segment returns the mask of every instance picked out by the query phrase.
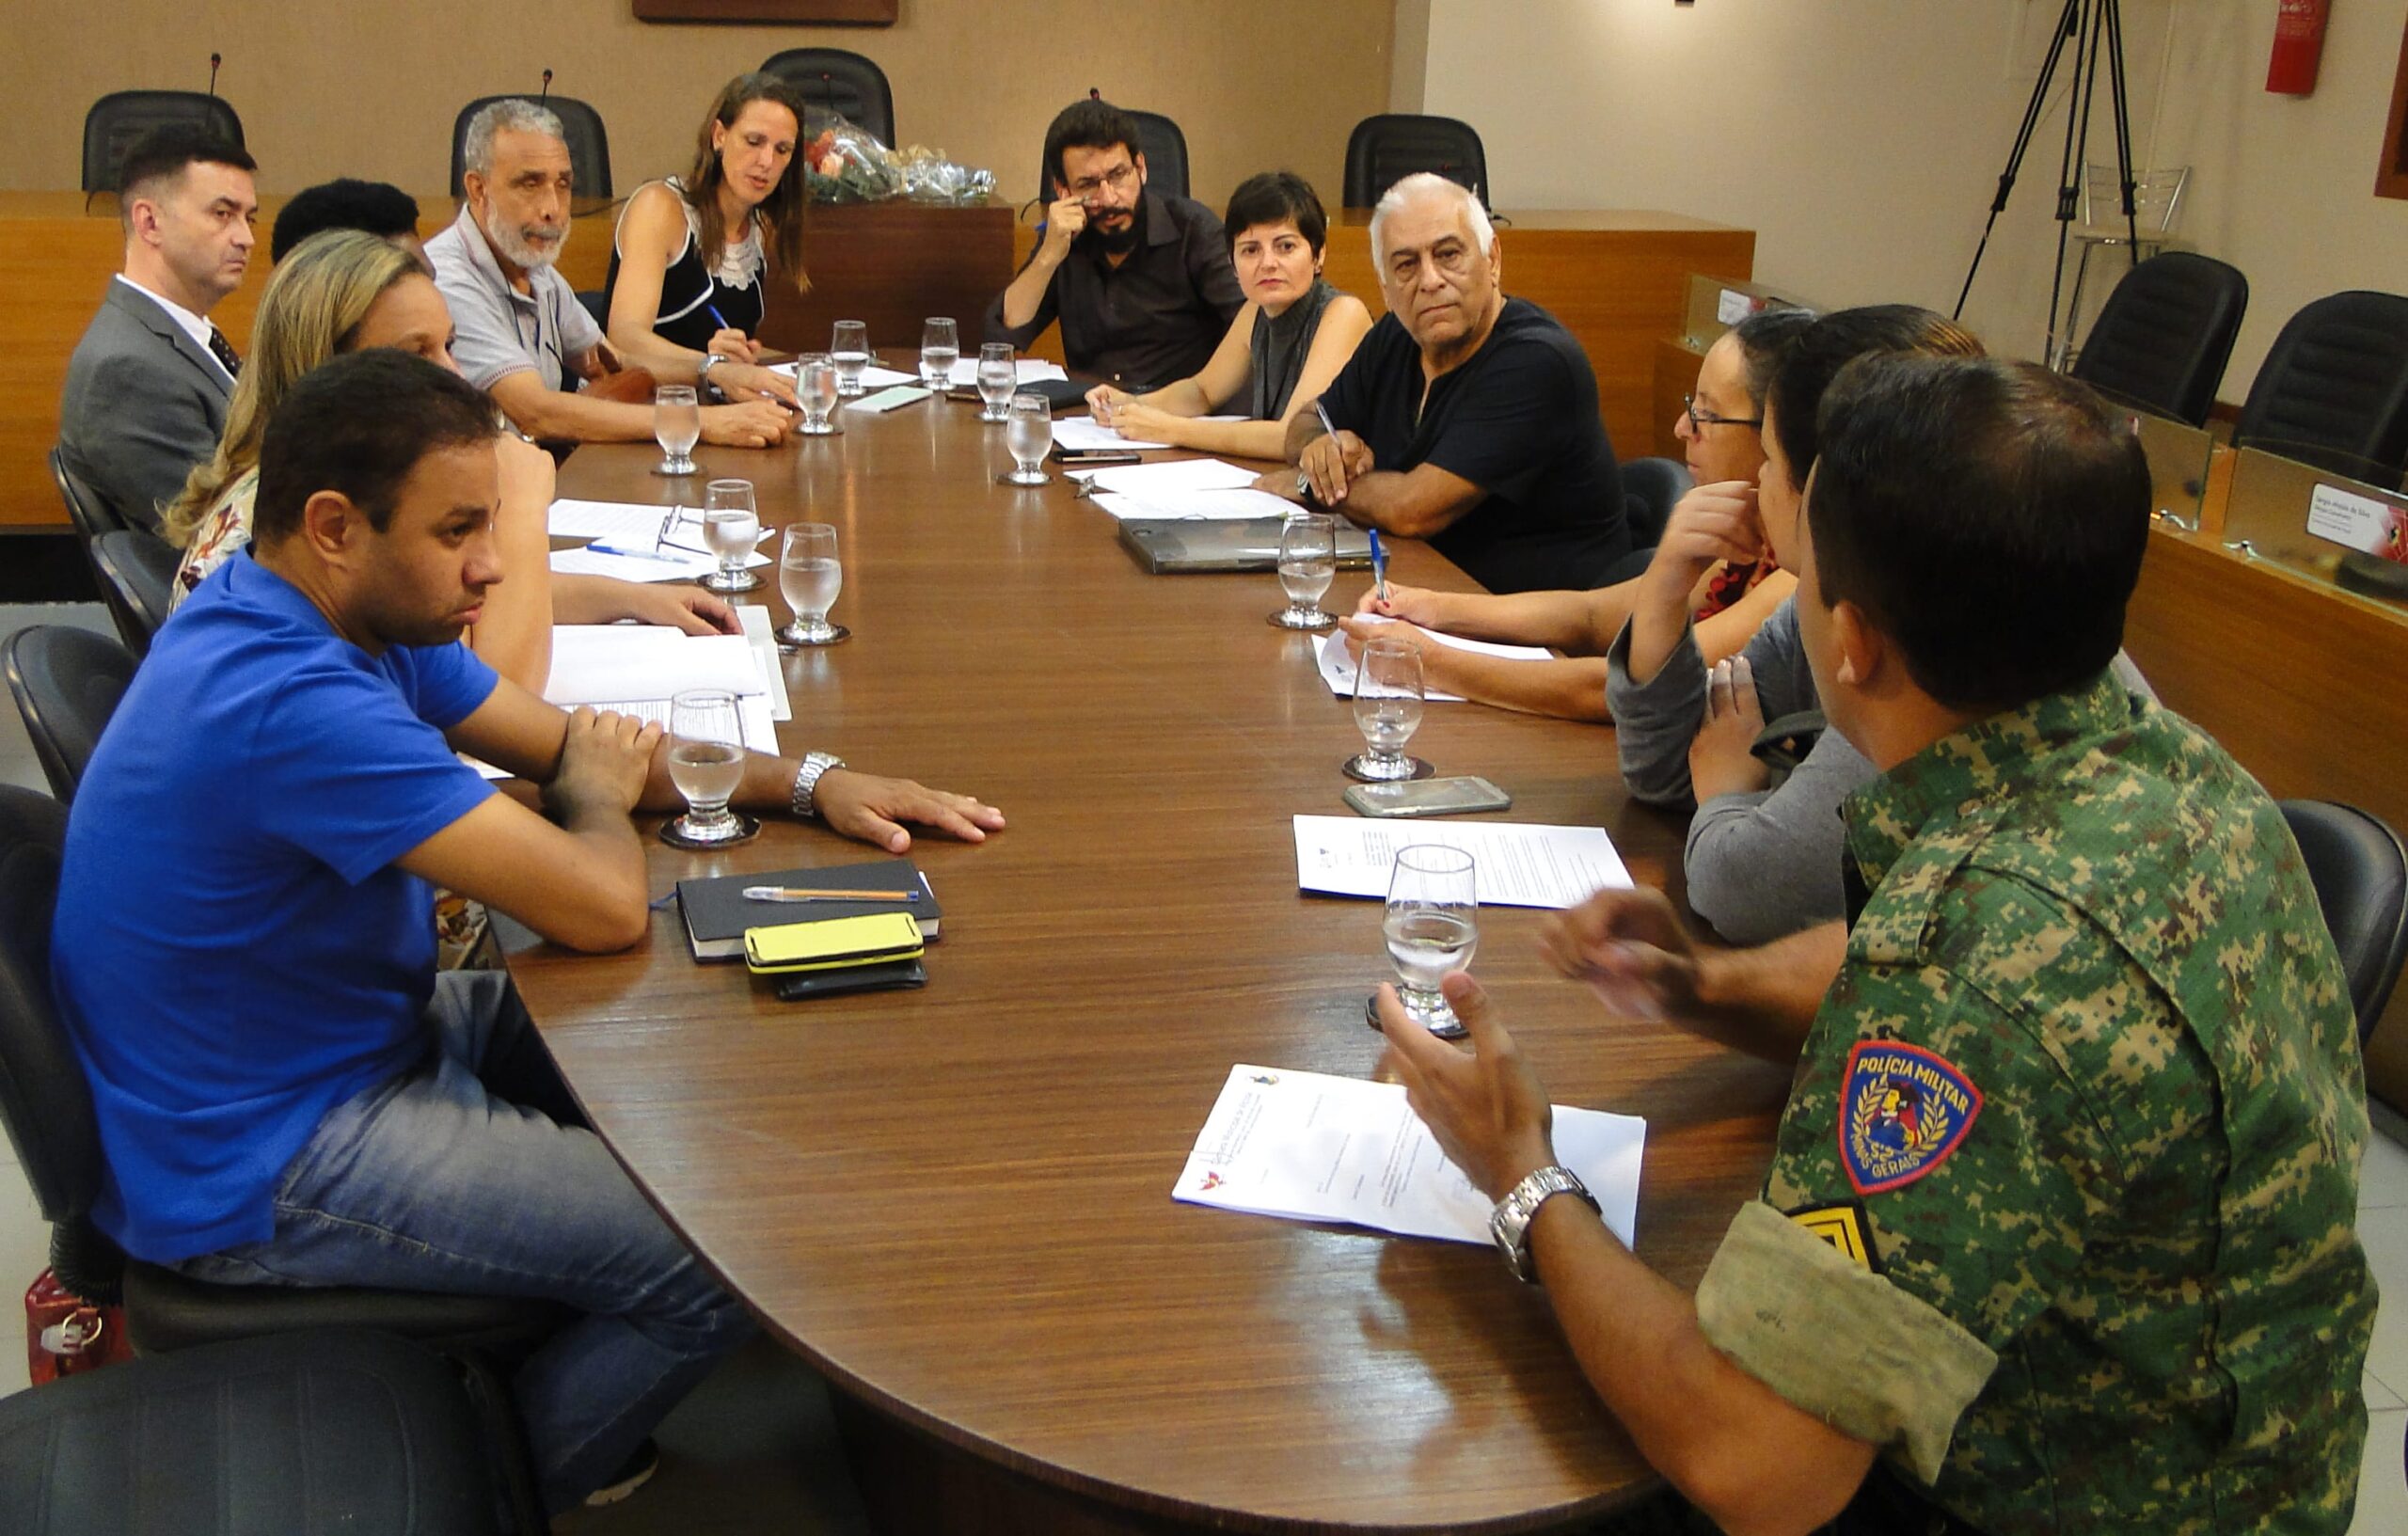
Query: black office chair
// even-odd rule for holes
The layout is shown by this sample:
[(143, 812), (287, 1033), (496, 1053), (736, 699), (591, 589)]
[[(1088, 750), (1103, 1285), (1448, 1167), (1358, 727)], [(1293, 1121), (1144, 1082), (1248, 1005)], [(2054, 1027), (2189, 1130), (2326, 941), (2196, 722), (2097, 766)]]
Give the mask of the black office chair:
[(2261, 448), (2360, 479), (2398, 481), (2408, 461), (2408, 296), (2353, 290), (2311, 302), (2287, 323), (2261, 366), (2234, 429), (2235, 446)]
[(103, 95), (88, 111), (84, 124), (81, 189), (86, 195), (119, 191), (119, 173), (129, 148), (145, 134), (168, 123), (193, 123), (241, 149), (246, 143), (240, 117), (227, 102), (214, 94), (176, 90), (125, 90)]
[(1488, 206), (1489, 189), (1483, 145), (1476, 130), (1457, 119), (1418, 114), (1379, 114), (1362, 119), (1351, 133), (1346, 151), (1343, 187), (1345, 207), (1373, 207), (1384, 193), (1407, 175), (1431, 171), (1467, 187)]
[(1651, 551), (1660, 540), (1673, 507), (1695, 484), (1694, 477), (1685, 463), (1665, 457), (1647, 457), (1625, 462), (1620, 466), (1626, 504), (1626, 515), (1636, 550)]
[(2389, 825), (2368, 813), (2348, 805), (2318, 800), (2283, 800), (2279, 806), (2302, 851), (2324, 917), (2340, 954), (2362, 1043), (2383, 1013), (2408, 956), (2408, 848)]
[[(516, 99), (526, 100), (554, 113), (560, 119), (572, 162), (572, 195), (578, 198), (610, 198), (613, 195), (608, 136), (601, 117), (592, 105), (573, 98), (545, 96), (541, 99), (518, 95)], [(467, 129), (475, 113), (494, 102), (514, 98), (512, 94), (475, 99), (463, 107), (455, 119), (452, 140), (450, 195), (456, 199), (465, 194)]]
[(807, 108), (817, 107), (839, 114), (891, 148), (897, 147), (892, 88), (883, 70), (867, 56), (847, 50), (820, 47), (802, 47), (773, 54), (759, 68), (786, 81)]
[(175, 574), (182, 561), (178, 551), (164, 540), (144, 530), (127, 529), (106, 532), (91, 542), (89, 553), (100, 580), (102, 595), (121, 638), (135, 657), (147, 656), (151, 640), (171, 610)]
[[(62, 1267), (61, 1281), (91, 1299), (105, 1300), (113, 1280), (122, 1299), (130, 1339), (140, 1353), (164, 1353), (232, 1339), (331, 1327), (373, 1329), (452, 1349), (518, 1352), (571, 1319), (569, 1310), (554, 1303), (513, 1298), (372, 1290), (211, 1284), (124, 1257), (90, 1224), (89, 1213), (100, 1186), (103, 1164), (87, 1084), (56, 1012), (50, 989), (49, 942), (65, 815), (61, 803), (16, 787), (0, 786), (0, 1116), (44, 1218), (54, 1226), (54, 1251), (72, 1254), (74, 1275)], [(24, 631), (11, 641), (8, 671), (12, 689), (18, 678)], [(104, 637), (85, 637), (118, 651)]]
[(50, 468), (72, 526), (87, 544), (103, 532), (135, 526), (96, 489), (71, 469), (65, 462), (62, 449), (55, 445), (48, 455)]
[(515, 1416), (490, 1374), (388, 1334), (324, 1331), (218, 1344), (89, 1370), (0, 1399), (0, 1507), (17, 1511), (8, 1528), (30, 1536), (185, 1536), (194, 1532), (344, 1532), (356, 1536), (536, 1536), (547, 1529)]
[(2111, 293), (2069, 372), (2117, 398), (2130, 400), (2197, 427), (2204, 427), (2247, 307), (2248, 284), (2242, 274), (2226, 263), (2190, 252), (2168, 251), (2143, 261), (2128, 273)]
[(130, 649), (103, 635), (68, 625), (38, 625), (17, 631), (6, 643), (4, 672), (46, 780), (60, 803), (70, 802), (106, 726), (134, 674), (137, 662)]
[[(1189, 198), (1190, 178), (1187, 144), (1183, 133), (1173, 119), (1161, 114), (1123, 108), (1134, 123), (1139, 142), (1135, 148), (1146, 161), (1148, 188), (1165, 196)], [(1040, 208), (1052, 202), (1056, 196), (1053, 187), (1053, 167), (1041, 166), (1038, 202)]]

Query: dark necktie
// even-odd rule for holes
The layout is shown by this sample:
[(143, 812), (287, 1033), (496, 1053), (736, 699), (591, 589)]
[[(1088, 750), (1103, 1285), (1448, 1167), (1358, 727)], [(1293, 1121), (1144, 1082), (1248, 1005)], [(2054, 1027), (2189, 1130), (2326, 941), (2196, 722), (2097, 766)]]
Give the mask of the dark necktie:
[(230, 377), (239, 377), (241, 359), (225, 336), (217, 327), (212, 324), (208, 342), (208, 350)]

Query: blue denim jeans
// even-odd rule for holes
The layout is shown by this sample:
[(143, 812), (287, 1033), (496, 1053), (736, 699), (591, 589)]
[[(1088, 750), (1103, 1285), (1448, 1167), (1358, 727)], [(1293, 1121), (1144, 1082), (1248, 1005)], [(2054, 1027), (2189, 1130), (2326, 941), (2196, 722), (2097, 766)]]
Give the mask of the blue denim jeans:
[[(186, 1260), (178, 1267), (198, 1278), (223, 1283), (342, 1286), (546, 1297), (586, 1314), (541, 1344), (513, 1380), (547, 1508), (562, 1512), (608, 1481), (675, 1402), (750, 1332), (751, 1321), (643, 1198), (610, 1153), (575, 1116), (507, 975), (493, 972), (442, 973), (426, 1013), (435, 1053), (413, 1071), (367, 1089), (333, 1109), (285, 1171), (276, 1195), (273, 1237)], [(547, 1114), (500, 1095), (506, 1086), (554, 1111)], [(500, 1081), (515, 1067), (521, 1082)]]

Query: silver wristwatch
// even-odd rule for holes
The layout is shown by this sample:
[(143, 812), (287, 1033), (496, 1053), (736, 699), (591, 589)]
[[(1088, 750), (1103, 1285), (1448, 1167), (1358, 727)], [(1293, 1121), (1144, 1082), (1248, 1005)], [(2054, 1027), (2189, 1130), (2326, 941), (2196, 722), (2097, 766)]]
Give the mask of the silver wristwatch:
[(816, 817), (815, 793), (818, 782), (827, 771), (844, 767), (842, 760), (827, 752), (812, 752), (806, 754), (798, 769), (791, 790), (791, 808), (795, 817), (807, 819)]
[(1573, 1194), (1601, 1213), (1599, 1203), (1577, 1177), (1560, 1165), (1548, 1165), (1532, 1171), (1497, 1203), (1490, 1219), (1491, 1235), (1516, 1277), (1526, 1283), (1537, 1283), (1538, 1274), (1529, 1247), (1529, 1227), (1544, 1201), (1558, 1194)]

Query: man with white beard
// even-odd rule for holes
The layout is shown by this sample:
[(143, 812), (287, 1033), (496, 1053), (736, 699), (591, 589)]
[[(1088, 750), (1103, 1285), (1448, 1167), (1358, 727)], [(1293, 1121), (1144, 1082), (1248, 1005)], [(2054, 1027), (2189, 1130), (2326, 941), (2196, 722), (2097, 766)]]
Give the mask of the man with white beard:
[[(573, 166), (559, 119), (538, 103), (515, 97), (488, 103), (470, 119), (466, 137), (463, 207), (456, 221), (425, 245), (455, 326), (454, 357), (470, 382), (487, 390), (519, 431), (537, 440), (645, 441), (654, 436), (652, 406), (578, 389), (579, 381), (598, 381), (616, 367), (601, 330), (554, 267), (569, 230)], [(705, 440), (727, 446), (768, 447), (783, 439), (787, 414), (773, 403), (706, 405), (700, 411)]]

